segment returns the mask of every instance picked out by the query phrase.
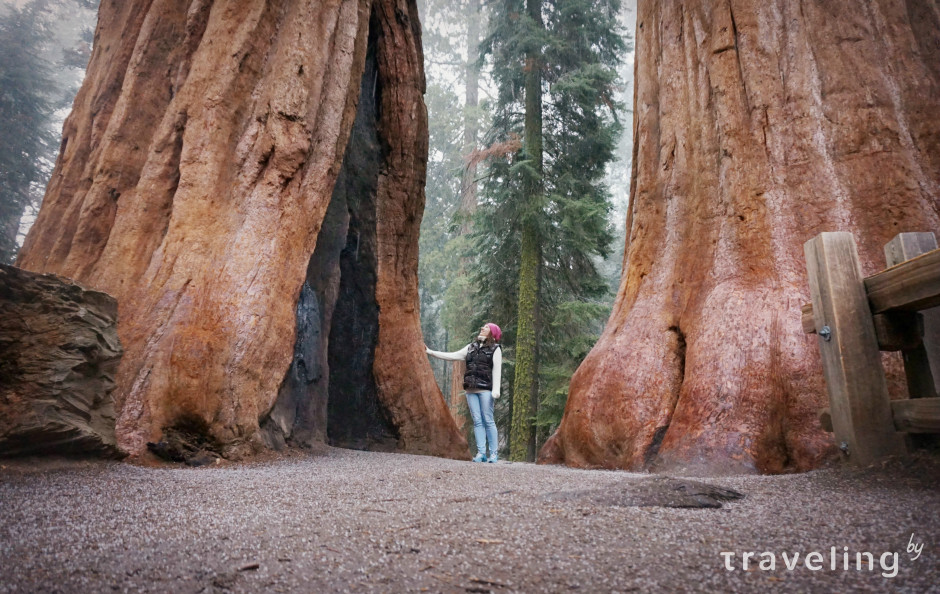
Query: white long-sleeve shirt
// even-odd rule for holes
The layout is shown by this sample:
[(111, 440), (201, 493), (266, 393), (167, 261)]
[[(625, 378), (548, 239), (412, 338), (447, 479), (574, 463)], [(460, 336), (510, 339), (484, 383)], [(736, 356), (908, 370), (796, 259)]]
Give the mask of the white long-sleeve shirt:
[[(501, 381), (501, 367), (502, 361), (501, 348), (497, 348), (493, 355), (492, 384), (493, 382), (492, 394), (494, 398), (500, 397)], [(432, 350), (426, 347), (426, 353), (431, 356), (441, 359), (454, 361), (465, 360), (467, 355), (470, 344), (460, 350), (453, 352), (442, 352)]]

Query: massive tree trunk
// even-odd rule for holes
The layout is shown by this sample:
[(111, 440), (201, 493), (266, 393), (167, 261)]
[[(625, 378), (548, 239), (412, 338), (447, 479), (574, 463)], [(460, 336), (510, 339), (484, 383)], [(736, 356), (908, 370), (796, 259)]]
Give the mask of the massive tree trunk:
[[(420, 30), (413, 2), (354, 0), (141, 0), (103, 3), (87, 78), (65, 127), (61, 153), (41, 211), (19, 261), (25, 269), (62, 274), (118, 297), (119, 333), (126, 352), (117, 376), (118, 440), (123, 449), (137, 455), (166, 428), (182, 423), (202, 427), (235, 454), (260, 445), (259, 429), (281, 392), (280, 413), (268, 436), (301, 436), (300, 443), (325, 439), (327, 385), (284, 376), (292, 360), (330, 364), (329, 378), (358, 373), (371, 408), (371, 421), (362, 423), (355, 408), (328, 421), (367, 427), (378, 425), (405, 451), (462, 457), (467, 449), (449, 416), (424, 355), (417, 313), (417, 234), (422, 211), (427, 146)], [(330, 317), (343, 290), (356, 294), (350, 316), (366, 311), (372, 322), (330, 328)], [(359, 359), (323, 356), (333, 343), (364, 353)], [(362, 131), (347, 150), (347, 140), (356, 118)], [(368, 79), (369, 93), (357, 107), (361, 80)], [(343, 186), (334, 190), (346, 155)], [(297, 326), (312, 330), (295, 341)], [(332, 197), (339, 202), (324, 222)], [(368, 54), (372, 69), (364, 74)]]
[(614, 310), (602, 337), (574, 376), (562, 426), (541, 451), (541, 461), (632, 469), (650, 467), (712, 472), (774, 472), (815, 467), (833, 451), (832, 439), (819, 428), (816, 411), (827, 403), (815, 337), (802, 335), (799, 306), (809, 300), (802, 244), (824, 230), (854, 232), (867, 275), (885, 267), (881, 247), (900, 231), (936, 231), (940, 217), (940, 8), (937, 2), (700, 0), (693, 2), (641, 1), (638, 8), (634, 164), (624, 271)]

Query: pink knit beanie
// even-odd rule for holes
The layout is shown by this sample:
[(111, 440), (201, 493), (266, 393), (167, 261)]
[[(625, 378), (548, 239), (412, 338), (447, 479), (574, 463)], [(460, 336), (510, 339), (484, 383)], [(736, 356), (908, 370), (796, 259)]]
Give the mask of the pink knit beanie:
[(491, 330), (491, 335), (495, 341), (499, 341), (501, 337), (501, 330), (499, 326), (493, 323), (487, 323), (486, 326)]

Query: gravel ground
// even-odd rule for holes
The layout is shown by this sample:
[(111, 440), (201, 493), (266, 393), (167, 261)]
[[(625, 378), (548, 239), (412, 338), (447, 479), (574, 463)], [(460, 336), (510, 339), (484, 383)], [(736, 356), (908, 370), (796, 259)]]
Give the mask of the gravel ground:
[[(49, 461), (0, 461), (0, 592), (100, 592), (104, 591), (233, 592), (429, 592), (832, 591), (940, 591), (940, 460), (924, 457), (862, 470), (832, 469), (796, 475), (709, 478), (705, 482), (745, 493), (745, 498), (712, 510), (622, 506), (628, 492), (655, 479), (649, 475), (522, 464), (478, 464), (417, 456), (329, 449), (317, 454), (294, 454), (252, 463), (201, 468), (136, 466), (122, 463)], [(856, 569), (855, 552), (873, 552), (875, 566)], [(775, 570), (760, 570), (758, 563), (762, 552), (774, 554)], [(815, 572), (804, 565), (804, 556), (815, 551), (823, 556)], [(796, 567), (789, 571), (781, 554), (801, 553)], [(913, 543), (923, 545), (919, 559), (907, 551), (913, 533)], [(720, 552), (735, 552), (730, 572)], [(596, 496), (600, 489), (613, 495), (608, 505)], [(745, 572), (742, 555), (757, 552)], [(831, 547), (837, 547), (836, 570), (831, 569)], [(843, 546), (848, 548), (850, 568), (844, 570)]]

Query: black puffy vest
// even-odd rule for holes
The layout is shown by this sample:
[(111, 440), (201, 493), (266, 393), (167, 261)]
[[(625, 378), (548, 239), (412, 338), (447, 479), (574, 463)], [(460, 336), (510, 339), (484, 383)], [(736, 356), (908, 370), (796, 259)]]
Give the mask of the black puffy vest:
[(466, 358), (466, 371), (463, 386), (464, 390), (484, 390), (491, 391), (493, 387), (492, 380), (493, 358), (496, 349), (500, 348), (498, 344), (488, 345), (475, 341), (469, 346)]

